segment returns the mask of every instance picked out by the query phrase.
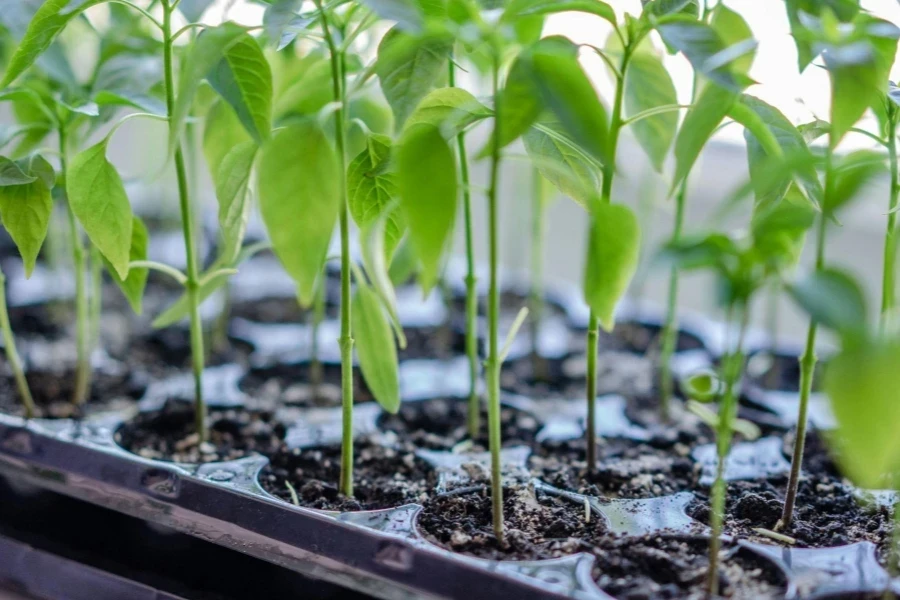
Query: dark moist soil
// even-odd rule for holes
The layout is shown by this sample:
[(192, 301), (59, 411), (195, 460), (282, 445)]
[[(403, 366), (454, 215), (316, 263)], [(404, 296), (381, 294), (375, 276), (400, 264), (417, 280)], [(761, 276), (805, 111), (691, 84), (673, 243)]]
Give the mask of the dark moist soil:
[[(396, 433), (400, 438), (420, 448), (436, 450), (449, 450), (469, 439), (467, 428), (468, 402), (464, 399), (435, 399), (402, 403), (397, 414), (384, 414), (379, 420), (378, 426), (382, 430)], [(504, 405), (501, 409), (501, 425), (503, 445), (507, 447), (521, 445), (532, 445), (540, 425), (536, 418), (526, 412)], [(483, 408), (480, 418), (480, 434), (474, 442), (473, 449), (484, 450), (488, 448), (487, 414)]]
[[(119, 376), (111, 376), (95, 371), (93, 376), (90, 395), (87, 402), (81, 406), (76, 406), (72, 401), (74, 390), (75, 376), (74, 369), (63, 373), (47, 372), (27, 372), (26, 377), (35, 405), (36, 411), (35, 417), (52, 419), (65, 418), (80, 418), (95, 413), (120, 409), (132, 405), (143, 393), (144, 387), (129, 375)], [(24, 417), (24, 407), (12, 374), (0, 377), (0, 412)]]
[[(415, 456), (413, 447), (408, 445), (395, 446), (365, 438), (354, 441), (354, 497), (349, 499), (338, 492), (341, 453), (339, 446), (290, 449), (284, 447), (270, 457), (270, 463), (260, 475), (260, 482), (264, 489), (274, 496), (309, 508), (342, 512), (394, 508), (404, 504), (425, 502), (435, 485), (434, 473), (426, 463)], [(294, 488), (296, 499), (291, 492), (288, 483)]]
[(203, 463), (233, 460), (253, 454), (272, 454), (278, 451), (286, 432), (286, 426), (275, 421), (273, 412), (263, 410), (253, 411), (242, 408), (222, 410), (210, 410), (207, 418), (208, 440), (200, 444), (195, 428), (193, 406), (187, 403), (169, 401), (161, 410), (142, 413), (121, 427), (115, 434), (115, 441), (125, 449), (145, 458), (182, 463)]
[(444, 360), (465, 354), (465, 335), (449, 324), (437, 327), (408, 327), (403, 330), (408, 345), (403, 349), (398, 349), (398, 360), (423, 359), (429, 359)]
[[(766, 352), (759, 352), (749, 358), (747, 368), (748, 379), (752, 385), (756, 385), (764, 389), (791, 392), (799, 392), (800, 366), (797, 357), (780, 354), (773, 354)], [(824, 376), (825, 363), (819, 361), (816, 365), (813, 381), (813, 389), (818, 392)]]
[(45, 303), (20, 306), (10, 306), (8, 310), (11, 327), (18, 339), (22, 337), (38, 337), (48, 340), (58, 339), (66, 335), (67, 324), (74, 324), (74, 316), (71, 302), (54, 301)]
[[(186, 324), (149, 331), (133, 340), (123, 355), (117, 358), (127, 363), (132, 369), (146, 372), (154, 377), (161, 378), (172, 375), (173, 370), (183, 371), (192, 368), (192, 353), (189, 330)], [(205, 366), (209, 367), (232, 363), (246, 365), (251, 350), (249, 344), (231, 339), (223, 346), (210, 348), (209, 336), (205, 336), (205, 347), (206, 355)]]
[[(231, 307), (231, 317), (244, 319), (253, 322), (271, 324), (291, 324), (312, 322), (313, 316), (313, 310), (301, 308), (296, 298), (270, 297), (252, 301), (242, 302), (235, 302)], [(339, 317), (339, 304), (334, 302), (326, 301), (325, 312), (325, 319), (335, 319)]]
[[(295, 407), (341, 407), (341, 366), (333, 364), (320, 364), (322, 376), (321, 383), (317, 385), (311, 384), (310, 371), (312, 367), (310, 363), (302, 363), (294, 365), (280, 365), (273, 367), (251, 369), (238, 383), (240, 390), (257, 400)], [(370, 401), (374, 399), (362, 376), (358, 367), (354, 367), (354, 403)]]

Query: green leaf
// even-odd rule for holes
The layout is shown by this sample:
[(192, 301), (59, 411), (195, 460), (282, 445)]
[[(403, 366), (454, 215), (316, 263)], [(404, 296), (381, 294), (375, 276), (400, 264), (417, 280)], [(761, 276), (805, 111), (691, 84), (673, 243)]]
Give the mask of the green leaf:
[(0, 187), (29, 184), (37, 180), (36, 176), (24, 172), (21, 166), (15, 162), (5, 157), (0, 156)]
[(823, 208), (827, 214), (832, 214), (847, 203), (860, 196), (860, 191), (867, 187), (871, 182), (886, 172), (885, 156), (875, 151), (862, 150), (851, 153), (836, 161), (833, 167), (833, 184), (825, 198)]
[(351, 321), (361, 370), (364, 378), (375, 399), (383, 409), (392, 414), (398, 412), (400, 405), (398, 356), (390, 323), (377, 295), (366, 283), (358, 281), (352, 302)]
[[(740, 15), (720, 2), (713, 11), (712, 18), (710, 24), (712, 28), (719, 36), (726, 48), (734, 48), (738, 55), (730, 64), (732, 72), (744, 75), (748, 75), (754, 59), (756, 46), (753, 40), (753, 35), (751, 29)], [(742, 47), (747, 48), (747, 52), (743, 53), (736, 49)], [(742, 43), (740, 47), (735, 46)]]
[(587, 155), (563, 134), (557, 131), (552, 124), (544, 123), (528, 130), (523, 139), (526, 150), (535, 166), (544, 178), (556, 187), (559, 191), (568, 196), (586, 208), (590, 207), (599, 197), (601, 177), (600, 169)]
[(209, 83), (234, 109), (239, 119), (251, 136), (260, 144), (268, 137), (271, 129), (272, 109), (272, 76), (269, 64), (256, 40), (245, 32), (225, 49), (223, 56), (208, 74)]
[(71, 209), (82, 225), (88, 237), (123, 280), (128, 276), (133, 224), (132, 212), (121, 177), (106, 157), (108, 137), (99, 143), (81, 152), (72, 159), (66, 178), (66, 190)]
[(530, 66), (535, 85), (545, 105), (555, 114), (564, 130), (580, 145), (603, 163), (613, 158), (607, 156), (607, 112), (600, 102), (596, 91), (578, 61), (577, 47), (565, 37), (553, 36), (538, 41), (530, 50)]
[(398, 28), (409, 31), (417, 31), (422, 28), (424, 15), (421, 6), (414, 0), (361, 0), (361, 3), (369, 6), (380, 18), (396, 22)]
[[(667, 70), (658, 56), (649, 52), (636, 52), (633, 56), (626, 72), (624, 89), (625, 113), (630, 117), (648, 109), (677, 103), (677, 93)], [(635, 122), (631, 126), (639, 143), (646, 153), (657, 172), (661, 172), (666, 157), (674, 139), (678, 125), (678, 112), (672, 111), (651, 116)]]
[(755, 44), (752, 40), (741, 42), (735, 46), (728, 47), (716, 30), (706, 23), (687, 16), (679, 17), (673, 16), (657, 25), (657, 29), (665, 42), (685, 55), (695, 71), (702, 74), (719, 85), (740, 92), (748, 82), (746, 77), (736, 75), (734, 62), (738, 61), (754, 48)]
[(698, 0), (640, 0), (644, 9), (644, 13), (659, 16), (682, 13), (692, 16), (696, 18), (699, 14), (699, 4)]
[(862, 290), (852, 276), (838, 269), (825, 267), (812, 273), (801, 281), (786, 287), (792, 297), (810, 316), (814, 320), (835, 331), (844, 332), (864, 331), (867, 323), (866, 304)]
[(284, 89), (279, 89), (276, 95), (274, 114), (275, 120), (279, 121), (290, 114), (313, 115), (317, 113), (333, 99), (332, 77), (330, 61), (321, 56), (315, 55), (307, 55), (292, 66), (298, 71), (285, 74), (285, 80), (280, 82)]
[(812, 43), (800, 16), (803, 12), (806, 17), (821, 15), (823, 9), (829, 9), (833, 15), (837, 17), (839, 21), (848, 22), (855, 18), (860, 9), (858, 0), (785, 0), (786, 7), (792, 35), (798, 50), (798, 66), (800, 71), (804, 70), (821, 50), (821, 46), (814, 52)]
[(187, 21), (191, 23), (198, 22), (208, 8), (215, 0), (179, 0), (178, 8)]
[(258, 169), (260, 210), (271, 240), (274, 252), (298, 286), (298, 297), (302, 305), (308, 305), (313, 301), (316, 278), (321, 274), (340, 208), (339, 166), (335, 153), (322, 129), (312, 122), (305, 122), (282, 129), (263, 147)]
[(186, 120), (193, 104), (194, 98), (202, 82), (214, 68), (218, 67), (228, 49), (247, 35), (243, 28), (231, 22), (227, 22), (219, 26), (205, 29), (191, 44), (182, 63), (175, 106), (170, 116), (169, 129), (169, 153), (173, 153), (183, 132)]
[(829, 438), (837, 450), (836, 455), (843, 471), (858, 485), (865, 488), (883, 488), (900, 466), (900, 436), (896, 435), (900, 419), (900, 356), (900, 342), (892, 340), (851, 345), (829, 362), (825, 377), (824, 389), (830, 400), (838, 429)]
[(0, 219), (22, 256), (26, 277), (31, 275), (38, 255), (48, 231), (52, 206), (51, 188), (42, 178), (36, 177), (32, 182), (20, 185), (11, 185), (0, 187)]
[(444, 255), (450, 245), (457, 210), (458, 190), (455, 156), (437, 127), (422, 123), (409, 128), (403, 133), (397, 155), (398, 175), (401, 207), (406, 217), (413, 249), (421, 267), (419, 274), (421, 285), (426, 296), (438, 280), (441, 270)]
[(250, 140), (233, 147), (223, 158), (217, 170), (215, 181), (215, 191), (219, 206), (218, 215), (219, 225), (223, 246), (219, 256), (227, 262), (233, 262), (241, 248), (249, 217), (251, 204), (248, 191), (254, 162), (259, 148), (255, 141)]
[(217, 100), (211, 107), (205, 120), (202, 144), (203, 151), (211, 177), (215, 180), (221, 163), (225, 156), (237, 146), (251, 140), (250, 136), (241, 124), (234, 110), (224, 100)]
[[(520, 54), (513, 63), (508, 73), (504, 87), (499, 92), (496, 102), (500, 109), (502, 117), (499, 125), (500, 147), (504, 147), (525, 133), (528, 129), (540, 116), (544, 109), (541, 93), (534, 81), (530, 49)], [(488, 155), (493, 144), (490, 142), (481, 153), (481, 157)]]
[[(389, 170), (392, 151), (391, 140), (388, 136), (373, 134), (367, 138), (367, 147), (348, 165), (347, 180), (347, 189), (349, 209), (354, 220), (361, 230), (371, 227), (394, 202), (399, 195), (396, 179), (396, 174)], [(402, 214), (395, 208), (386, 216), (385, 231), (385, 255), (388, 264), (404, 233), (405, 227)]]
[(614, 316), (616, 305), (625, 293), (638, 265), (639, 260), (641, 232), (637, 218), (629, 207), (619, 204), (600, 203), (595, 207), (592, 217), (584, 275), (584, 294), (586, 303), (596, 314), (603, 328), (610, 332), (614, 326)]
[(685, 271), (706, 268), (717, 268), (729, 257), (737, 256), (738, 250), (733, 240), (724, 234), (715, 233), (713, 234), (701, 234), (683, 235), (677, 240), (671, 241), (664, 246), (659, 257)]
[(674, 151), (676, 160), (676, 166), (672, 189), (676, 189), (687, 177), (704, 147), (720, 123), (730, 110), (738, 95), (728, 89), (717, 86), (711, 85), (705, 87), (694, 105), (688, 112), (676, 138)]
[[(140, 315), (142, 311), (142, 298), (150, 270), (145, 267), (135, 267), (130, 269), (126, 278), (122, 279), (107, 261), (107, 269), (111, 277), (121, 290), (136, 314)], [(133, 219), (131, 243), (129, 256), (131, 261), (147, 260), (149, 237), (146, 227), (138, 216), (134, 216)]]
[(444, 136), (448, 139), (457, 135), (474, 123), (493, 115), (492, 111), (482, 104), (470, 93), (460, 88), (452, 87), (437, 89), (429, 93), (416, 108), (406, 122), (405, 128), (420, 123), (427, 123), (440, 128)]
[(393, 110), (395, 119), (395, 127), (401, 128), (409, 116), (420, 102), (434, 87), (446, 70), (446, 63), (452, 48), (452, 43), (442, 38), (415, 38), (394, 27), (386, 34), (379, 45), (375, 71), (385, 97)]
[(6, 88), (23, 73), (48, 49), (59, 34), (69, 22), (88, 8), (108, 0), (82, 0), (74, 2), (70, 0), (47, 0), (35, 13), (14, 53), (9, 61), (3, 78), (0, 82), (0, 88)]
[(507, 6), (503, 15), (503, 20), (513, 22), (523, 18), (553, 14), (563, 12), (581, 12), (596, 15), (616, 26), (616, 14), (610, 5), (600, 0), (512, 0)]

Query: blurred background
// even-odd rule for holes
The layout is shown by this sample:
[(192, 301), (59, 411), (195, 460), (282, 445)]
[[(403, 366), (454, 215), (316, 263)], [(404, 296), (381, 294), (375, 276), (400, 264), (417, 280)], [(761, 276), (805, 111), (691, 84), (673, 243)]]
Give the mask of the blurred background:
[[(803, 73), (798, 73), (796, 51), (782, 0), (725, 0), (725, 4), (740, 13), (752, 28), (759, 45), (750, 75), (759, 83), (746, 90), (779, 108), (796, 125), (829, 115), (829, 86), (827, 73), (813, 64)], [(668, 162), (663, 173), (656, 173), (626, 129), (621, 145), (613, 200), (634, 206), (645, 224), (641, 270), (633, 283), (632, 297), (660, 306), (665, 300), (669, 272), (655, 261), (658, 245), (667, 239), (671, 230), (674, 202), (667, 194), (674, 160)], [(166, 138), (165, 124), (132, 119), (113, 139), (108, 155), (127, 179), (131, 201), (149, 211), (178, 214), (174, 182), (171, 172), (159, 177)], [(827, 257), (829, 262), (856, 271), (866, 287), (874, 311), (879, 292), (888, 186), (886, 179), (870, 186), (851, 214), (829, 234)], [(689, 184), (686, 231), (701, 231), (716, 224), (714, 220), (722, 201), (747, 180), (742, 128), (732, 125), (720, 129), (694, 169)], [(502, 174), (502, 262), (511, 269), (529, 268), (529, 234), (531, 227), (531, 172), (520, 146), (509, 147)], [(547, 211), (545, 261), (546, 281), (580, 282), (586, 225), (584, 210), (569, 199), (559, 197)], [(612, 28), (598, 17), (570, 13), (550, 17), (544, 34), (563, 34), (578, 42), (602, 46)], [(228, 19), (249, 25), (261, 24), (264, 7), (247, 0), (214, 0), (204, 12), (201, 20), (212, 25)], [(703, 275), (683, 276), (679, 300), (683, 309), (719, 317), (713, 283)], [(90, 64), (97, 51), (96, 38), (89, 32), (69, 27), (62, 39), (72, 56), (84, 58), (72, 61), (74, 69)], [(806, 331), (806, 321), (785, 297), (778, 297), (778, 332), (782, 339), (797, 339)], [(665, 57), (683, 104), (689, 102), (692, 71), (682, 56)], [(602, 98), (611, 98), (612, 82), (598, 56), (584, 52), (582, 59)], [(862, 0), (863, 7), (881, 17), (900, 23), (900, 4), (894, 0)], [(483, 194), (475, 193), (476, 250), (483, 260), (487, 242), (483, 230), (485, 210)], [(215, 202), (211, 181), (205, 169), (199, 169), (198, 195), (207, 205)], [(472, 72), (462, 74), (460, 84), (482, 96), (487, 88)], [(640, 0), (608, 0), (619, 14), (641, 11)], [(729, 227), (740, 228), (747, 222), (749, 202), (726, 218)], [(851, 133), (841, 148), (873, 147), (875, 143), (863, 136)], [(754, 323), (761, 327), (767, 317), (769, 299), (761, 298), (754, 310)], [(483, 126), (468, 135), (470, 149), (479, 150), (487, 138)], [(476, 164), (473, 170), (476, 192), (486, 184), (485, 165)], [(101, 23), (108, 17), (106, 5), (87, 10), (90, 21)], [(0, 125), (10, 124), (9, 112), (0, 112)], [(874, 117), (859, 126), (874, 130)], [(462, 251), (462, 232), (460, 227), (456, 249)], [(799, 269), (805, 270), (806, 256)]]

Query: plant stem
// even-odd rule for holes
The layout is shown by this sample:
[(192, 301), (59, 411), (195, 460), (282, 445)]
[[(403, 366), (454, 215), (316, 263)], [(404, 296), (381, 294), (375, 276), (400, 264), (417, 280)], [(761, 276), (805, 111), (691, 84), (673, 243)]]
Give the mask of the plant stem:
[[(678, 332), (677, 300), (678, 294), (679, 273), (677, 267), (672, 267), (670, 271), (667, 301), (667, 310), (666, 319), (662, 334), (662, 340), (660, 360), (660, 409), (662, 421), (669, 421), (671, 410), (671, 399), (674, 393), (674, 381), (671, 370), (672, 357), (676, 349)], [(672, 237), (672, 241), (677, 242), (680, 238), (683, 227), (687, 188), (686, 179), (680, 186), (675, 199), (676, 209)]]
[(92, 244), (90, 248), (90, 263), (91, 283), (90, 306), (90, 346), (91, 352), (98, 347), (100, 340), (100, 320), (102, 305), (102, 282), (103, 264), (101, 255), (98, 248)]
[[(793, 448), (790, 474), (782, 516), (776, 528), (788, 529), (791, 525), (794, 507), (799, 484), (799, 479), (804, 451), (807, 425), (808, 405), (813, 383), (814, 374), (817, 358), (815, 351), (817, 328), (818, 323), (811, 318), (809, 326), (804, 354), (800, 358), (800, 377), (799, 406), (796, 435)], [(827, 217), (823, 214), (819, 213), (815, 270), (820, 271), (824, 265), (824, 251)], [(829, 149), (826, 161), (826, 197), (831, 177), (831, 152)]]
[(310, 383), (313, 388), (313, 397), (317, 396), (318, 387), (321, 383), (323, 378), (323, 367), (319, 357), (319, 348), (318, 339), (320, 326), (324, 318), (325, 312), (327, 277), (326, 269), (323, 269), (319, 283), (316, 288), (313, 307), (311, 330), (310, 377)]
[(6, 358), (13, 373), (16, 384), (24, 406), (26, 420), (35, 417), (35, 405), (22, 367), (21, 360), (16, 348), (15, 339), (10, 323), (6, 300), (6, 292), (5, 288), (6, 280), (5, 274), (0, 269), (0, 329), (2, 333)]
[[(467, 271), (465, 279), (466, 289), (466, 338), (465, 343), (469, 364), (469, 393), (467, 423), (468, 431), (471, 438), (475, 439), (479, 435), (481, 405), (477, 390), (478, 380), (478, 335), (477, 326), (478, 304), (475, 268), (475, 259), (473, 233), (469, 167), (464, 133), (460, 132), (457, 136), (457, 147), (463, 198)], [(452, 54), (448, 63), (449, 86), (455, 87), (455, 63)]]
[[(180, 208), (186, 256), (186, 294), (189, 306), (190, 334), (192, 354), (192, 365), (195, 387), (195, 428), (201, 442), (206, 440), (206, 409), (203, 397), (202, 378), (205, 357), (202, 324), (200, 315), (198, 290), (199, 286), (198, 268), (193, 226), (193, 217), (184, 156), (180, 140), (176, 145), (174, 156), (178, 186)], [(167, 113), (171, 118), (174, 108), (175, 99), (173, 53), (173, 42), (171, 23), (174, 7), (169, 0), (162, 0), (163, 12), (164, 70)]]
[[(599, 332), (599, 321), (592, 308), (589, 315), (586, 352), (587, 358), (586, 393), (587, 397), (586, 450), (587, 469), (592, 473), (596, 468), (597, 457), (595, 417), (596, 413), (597, 359)], [(627, 47), (624, 51), (617, 81), (608, 137), (607, 162), (604, 166), (601, 197), (600, 201), (607, 204), (611, 202), (612, 186), (615, 173), (615, 159), (619, 134), (622, 126), (622, 109), (624, 90), (624, 78), (630, 58), (630, 51)]]
[(339, 173), (341, 257), (341, 299), (340, 312), (341, 328), (339, 342), (341, 357), (342, 400), (342, 449), (339, 491), (346, 496), (353, 497), (353, 341), (351, 327), (351, 320), (349, 226), (349, 212), (346, 191), (345, 120), (345, 81), (344, 56), (336, 46), (321, 0), (315, 1), (321, 15), (323, 30), (330, 54), (334, 100), (339, 104), (334, 114), (335, 128), (335, 138), (339, 163)]
[[(722, 372), (725, 384), (725, 388), (719, 412), (719, 422), (716, 433), (717, 459), (716, 476), (711, 492), (710, 514), (711, 518), (711, 533), (709, 549), (709, 568), (707, 578), (707, 591), (709, 596), (718, 595), (718, 566), (724, 515), (725, 500), (727, 485), (724, 478), (725, 464), (733, 435), (733, 425), (737, 411), (737, 397), (735, 393), (735, 387), (743, 370), (743, 345), (747, 327), (749, 314), (748, 307), (743, 304), (738, 307), (739, 317), (739, 330), (737, 343), (723, 363)], [(733, 304), (729, 309), (729, 318), (733, 313), (735, 308)], [(726, 320), (730, 328), (732, 319)]]
[(539, 352), (539, 343), (540, 329), (544, 306), (543, 271), (544, 217), (543, 209), (545, 203), (543, 178), (537, 168), (532, 168), (532, 222), (530, 251), (531, 271), (529, 300), (530, 310), (532, 376), (537, 380), (545, 379), (547, 375), (544, 361)]
[[(66, 197), (66, 208), (68, 217), (70, 240), (72, 252), (76, 291), (76, 369), (72, 402), (77, 406), (84, 404), (89, 393), (91, 373), (89, 339), (89, 314), (87, 288), (85, 274), (86, 267), (83, 243), (75, 216)], [(61, 125), (58, 132), (60, 168), (64, 179), (67, 172), (67, 133), (65, 127)]]
[(882, 283), (882, 300), (880, 322), (880, 326), (883, 332), (887, 326), (895, 304), (895, 285), (894, 281), (896, 254), (896, 210), (900, 193), (900, 181), (898, 181), (898, 164), (896, 142), (896, 117), (892, 116), (889, 120), (889, 133), (887, 142), (891, 177), (889, 208), (884, 248), (884, 261)]
[(488, 225), (490, 273), (489, 277), (488, 320), (489, 354), (486, 363), (488, 396), (489, 444), (491, 455), (491, 482), (493, 526), (497, 539), (503, 542), (504, 536), (503, 494), (500, 454), (501, 447), (500, 400), (500, 367), (498, 329), (499, 314), (498, 261), (498, 237), (499, 233), (498, 214), (498, 192), (501, 152), (499, 132), (502, 115), (498, 98), (500, 59), (495, 48), (492, 75), (492, 92), (494, 97), (495, 113), (494, 132), (491, 144), (490, 182), (488, 193)]

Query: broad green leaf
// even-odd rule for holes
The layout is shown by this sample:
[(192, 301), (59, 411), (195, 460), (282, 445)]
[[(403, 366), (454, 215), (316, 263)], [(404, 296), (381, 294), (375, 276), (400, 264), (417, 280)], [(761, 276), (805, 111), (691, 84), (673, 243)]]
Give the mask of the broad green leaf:
[[(678, 102), (675, 88), (667, 70), (658, 56), (648, 52), (636, 52), (633, 56), (626, 72), (624, 91), (625, 111), (627, 116), (633, 116), (645, 110)], [(661, 172), (666, 157), (674, 139), (678, 125), (678, 113), (673, 111), (651, 116), (640, 120), (631, 125), (638, 142), (647, 154), (657, 172)]]
[(578, 61), (577, 47), (565, 37), (554, 36), (539, 40), (529, 52), (531, 73), (544, 104), (558, 118), (563, 129), (580, 145), (602, 162), (613, 159), (607, 156), (607, 117), (605, 109), (599, 99), (596, 91)]
[(327, 137), (319, 126), (309, 121), (281, 129), (263, 148), (258, 168), (260, 210), (275, 253), (298, 286), (298, 297), (302, 305), (309, 305), (314, 298), (315, 282), (323, 268), (341, 204), (338, 161)]
[[(349, 164), (347, 174), (347, 189), (349, 209), (354, 220), (361, 230), (371, 227), (394, 202), (399, 196), (395, 173), (389, 169), (392, 151), (391, 140), (388, 136), (373, 134), (367, 138), (367, 147)], [(405, 226), (401, 212), (395, 208), (386, 216), (385, 231), (385, 256), (388, 263), (404, 233)]]
[(128, 277), (133, 221), (131, 208), (120, 175), (106, 157), (108, 137), (99, 143), (76, 155), (70, 163), (66, 179), (66, 190), (71, 209), (82, 225), (89, 239), (110, 263), (121, 278)]
[(892, 340), (853, 344), (829, 362), (825, 377), (824, 389), (829, 398), (838, 429), (828, 438), (837, 449), (836, 456), (843, 470), (858, 486), (874, 489), (883, 488), (900, 467), (900, 438), (897, 434), (897, 426), (900, 420), (900, 342)]
[(734, 71), (735, 63), (752, 51), (755, 45), (750, 39), (729, 48), (716, 30), (707, 24), (690, 17), (671, 17), (657, 25), (657, 29), (666, 43), (684, 54), (695, 70), (719, 85), (740, 92), (748, 82), (746, 78)]
[[(142, 299), (149, 273), (147, 267), (135, 267), (130, 269), (126, 278), (122, 279), (107, 261), (107, 269), (111, 277), (120, 289), (136, 314), (140, 315), (142, 311)], [(149, 236), (146, 228), (139, 217), (133, 216), (132, 235), (129, 257), (131, 261), (146, 260), (149, 246)]]
[(302, 0), (280, 0), (269, 5), (264, 13), (263, 22), (267, 36), (276, 46), (276, 50), (280, 51), (296, 40), (299, 35), (304, 32), (319, 20), (315, 13), (298, 14), (298, 10), (302, 7)]
[(259, 148), (255, 141), (250, 140), (233, 147), (222, 159), (217, 171), (215, 181), (215, 191), (219, 206), (218, 215), (219, 225), (223, 246), (219, 256), (227, 262), (233, 262), (241, 248), (249, 217), (251, 205), (248, 192), (253, 165)]
[(37, 177), (25, 172), (19, 164), (5, 157), (0, 156), (0, 187), (29, 184), (37, 180)]
[(408, 31), (417, 31), (421, 29), (423, 24), (424, 14), (421, 5), (414, 0), (361, 0), (361, 3), (369, 6), (380, 18), (396, 22), (398, 28)]
[(47, 235), (52, 207), (51, 187), (40, 177), (36, 177), (32, 182), (20, 185), (11, 185), (0, 187), (0, 219), (22, 256), (26, 277), (30, 276), (44, 240)]
[[(538, 118), (544, 110), (544, 106), (540, 90), (534, 81), (530, 49), (520, 54), (513, 63), (507, 76), (504, 87), (499, 91), (496, 102), (500, 109), (501, 117), (499, 124), (500, 148), (504, 147), (525, 133), (528, 129)], [(491, 142), (480, 155), (485, 156), (490, 152)]]
[(705, 87), (694, 105), (688, 112), (676, 138), (674, 151), (676, 160), (676, 166), (672, 189), (676, 189), (687, 177), (699, 156), (701, 151), (723, 119), (727, 115), (737, 98), (737, 94), (725, 88), (713, 85)]
[(600, 0), (511, 0), (505, 10), (502, 20), (514, 22), (520, 19), (540, 15), (546, 15), (563, 12), (582, 12), (598, 16), (616, 26), (616, 14), (610, 5)]
[(234, 110), (223, 100), (217, 100), (211, 107), (205, 120), (202, 144), (203, 151), (211, 177), (215, 180), (217, 176), (219, 167), (224, 157), (237, 146), (251, 140), (250, 136), (241, 124)]
[(351, 320), (361, 371), (368, 386), (379, 405), (389, 413), (396, 413), (400, 406), (398, 358), (392, 330), (387, 316), (376, 293), (365, 282), (357, 281), (356, 290), (352, 301)]
[(35, 13), (14, 53), (8, 62), (4, 76), (0, 83), (0, 88), (6, 88), (35, 62), (41, 54), (48, 50), (52, 43), (69, 22), (88, 8), (108, 0), (47, 0)]
[(603, 328), (610, 332), (614, 326), (614, 317), (616, 305), (625, 293), (637, 268), (639, 260), (641, 231), (638, 220), (629, 207), (619, 204), (602, 203), (597, 205), (593, 211), (589, 235), (588, 252), (584, 274), (584, 300), (597, 316)]
[(660, 254), (661, 259), (672, 264), (685, 271), (706, 268), (717, 268), (723, 260), (738, 255), (738, 249), (732, 239), (723, 234), (715, 233), (713, 234), (693, 234), (680, 236), (678, 240), (671, 241), (664, 246)]
[(753, 62), (755, 54), (755, 45), (752, 32), (746, 22), (740, 15), (720, 2), (713, 11), (712, 18), (710, 24), (719, 36), (726, 48), (735, 48), (739, 44), (743, 44), (748, 50), (744, 53), (736, 49), (737, 57), (729, 63), (733, 72), (744, 75), (748, 74)]
[(283, 74), (283, 81), (279, 81), (279, 87), (284, 88), (278, 90), (275, 97), (274, 117), (277, 122), (290, 114), (309, 115), (316, 114), (333, 99), (332, 76), (330, 61), (320, 55), (310, 55), (301, 59)]
[(786, 288), (792, 297), (810, 316), (814, 320), (835, 331), (842, 332), (864, 331), (867, 323), (866, 304), (862, 290), (852, 276), (838, 269), (828, 267), (815, 271), (803, 279)]
[(455, 156), (437, 127), (423, 123), (407, 129), (401, 139), (397, 155), (398, 177), (401, 207), (406, 217), (414, 252), (421, 266), (419, 275), (424, 294), (428, 294), (440, 276), (444, 255), (450, 244), (457, 210), (458, 190)]
[(178, 8), (187, 21), (191, 23), (198, 22), (201, 18), (207, 9), (215, 0), (179, 0)]
[(452, 43), (442, 38), (414, 38), (395, 27), (385, 35), (378, 47), (378, 57), (375, 68), (384, 95), (393, 110), (395, 119), (395, 127), (401, 128), (409, 116), (420, 102), (434, 87), (446, 71), (446, 64), (452, 48)]
[(92, 85), (93, 94), (92, 98), (99, 106), (128, 106), (146, 112), (163, 115), (167, 112), (164, 102), (155, 91), (154, 87), (162, 81), (162, 60), (156, 56), (123, 54), (114, 56), (100, 64)]
[(460, 88), (452, 87), (437, 89), (429, 93), (416, 108), (406, 122), (405, 128), (420, 123), (426, 123), (439, 127), (445, 137), (450, 138), (464, 131), (469, 125), (493, 115), (492, 111), (482, 104), (468, 92)]
[(663, 16), (671, 14), (686, 14), (695, 17), (699, 16), (699, 4), (698, 0), (641, 0), (645, 14), (651, 14), (657, 16)]
[(208, 74), (208, 82), (232, 107), (249, 134), (260, 144), (268, 137), (271, 129), (272, 107), (272, 76), (269, 64), (256, 40), (245, 32), (225, 49), (223, 56)]
[(820, 15), (823, 9), (827, 9), (842, 22), (849, 22), (858, 14), (860, 9), (858, 0), (785, 0), (786, 7), (792, 35), (798, 50), (798, 66), (801, 72), (805, 69), (816, 55), (821, 51), (821, 47), (814, 49), (812, 43), (801, 18), (801, 12), (807, 17)]
[(795, 266), (799, 261), (807, 232), (814, 222), (817, 212), (816, 208), (795, 189), (791, 188), (781, 200), (774, 202), (763, 203), (755, 205), (751, 221), (751, 230), (754, 247), (764, 260), (777, 270)]
[(599, 197), (601, 177), (600, 169), (583, 151), (550, 124), (544, 123), (528, 130), (523, 138), (526, 150), (541, 175), (561, 192), (574, 200), (586, 208), (592, 206)]
[(848, 202), (858, 197), (861, 190), (865, 188), (874, 180), (886, 172), (885, 156), (875, 151), (859, 150), (838, 159), (833, 166), (833, 182), (825, 198), (823, 208), (828, 214), (832, 214)]
[(228, 49), (247, 35), (246, 30), (230, 21), (219, 26), (205, 29), (191, 44), (181, 65), (176, 102), (170, 118), (169, 127), (169, 153), (173, 152), (181, 137), (188, 116), (201, 83), (220, 62)]

